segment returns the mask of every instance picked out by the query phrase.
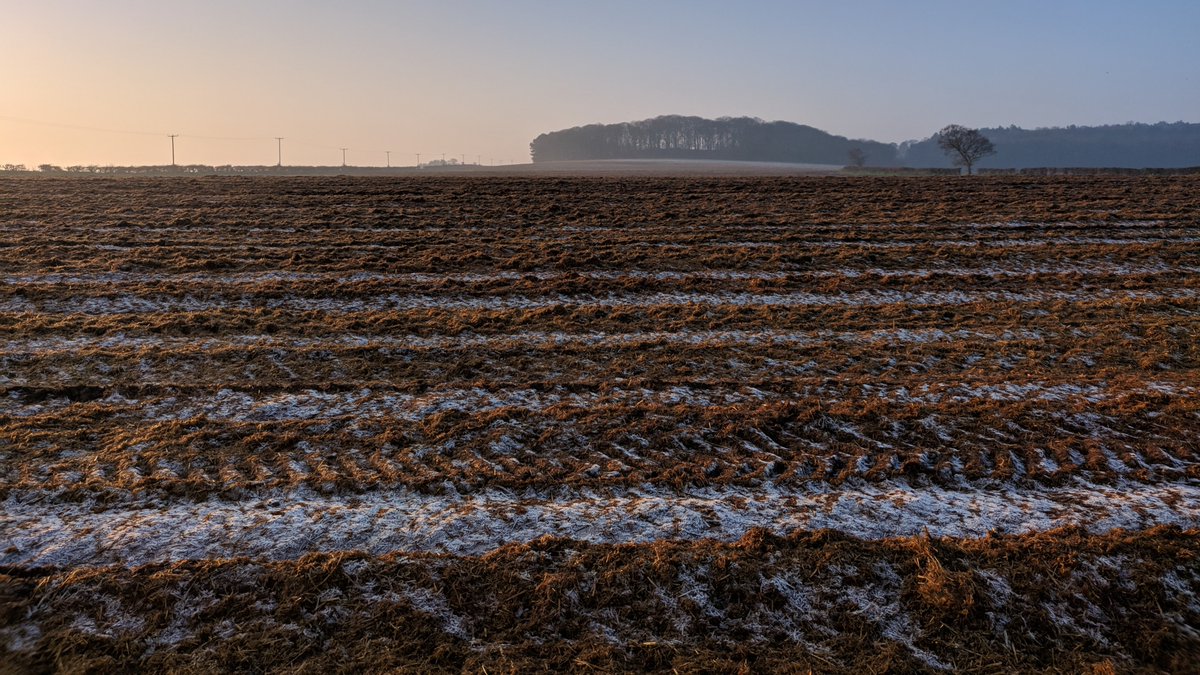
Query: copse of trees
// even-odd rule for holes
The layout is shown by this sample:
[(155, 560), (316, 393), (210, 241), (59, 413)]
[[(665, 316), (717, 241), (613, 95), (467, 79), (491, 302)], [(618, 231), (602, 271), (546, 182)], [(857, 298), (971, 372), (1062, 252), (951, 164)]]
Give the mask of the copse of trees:
[(788, 122), (768, 122), (755, 118), (722, 118), (711, 120), (698, 117), (664, 116), (646, 120), (613, 124), (595, 124), (543, 134), (534, 139), (530, 146), (533, 162), (606, 159), (698, 159), (843, 164), (851, 150), (855, 148), (885, 163), (895, 158), (895, 146), (871, 141), (854, 141), (807, 126)]
[[(753, 118), (723, 118), (712, 120), (696, 117), (668, 116), (635, 122), (589, 125), (540, 135), (530, 144), (534, 162), (575, 160), (661, 158), (821, 163), (856, 166), (860, 159), (865, 166), (888, 167), (949, 168), (953, 162), (938, 145), (939, 135), (898, 144), (851, 140), (802, 125), (785, 122), (766, 122)], [(977, 159), (979, 167), (1000, 168), (1076, 167), (1178, 168), (1200, 166), (1200, 124), (1163, 122), (1155, 124), (1132, 123), (1106, 126), (1023, 129), (1014, 126), (976, 130), (994, 145), (998, 154)]]
[[(1200, 124), (1179, 122), (1171, 123), (1162, 122), (1154, 124), (1133, 123), (1090, 127), (1076, 126), (1030, 129), (1015, 127), (982, 128), (977, 130), (995, 145), (999, 154), (979, 161), (979, 167), (1014, 168), (1065, 167), (1088, 168), (1122, 167), (1129, 168), (1178, 168), (1200, 166)], [(952, 162), (939, 147), (936, 135), (928, 139), (900, 144), (898, 149), (902, 165), (918, 167), (949, 167)]]

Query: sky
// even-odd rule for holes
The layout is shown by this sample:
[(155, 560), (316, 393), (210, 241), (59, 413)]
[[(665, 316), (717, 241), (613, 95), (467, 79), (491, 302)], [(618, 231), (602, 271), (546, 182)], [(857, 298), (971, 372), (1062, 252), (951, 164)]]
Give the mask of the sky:
[(203, 0), (0, 0), (0, 41), (7, 51), (0, 68), (0, 164), (168, 164), (173, 133), (179, 164), (275, 164), (281, 136), (284, 164), (340, 164), (371, 165), (407, 165), (444, 155), (484, 163), (528, 162), (528, 142), (543, 132), (596, 122), (617, 122), (670, 114), (753, 117), (799, 122), (845, 136), (895, 142), (927, 137), (946, 124), (1029, 127), (1200, 120), (1200, 3), (1195, 0), (759, 0), (428, 0)]

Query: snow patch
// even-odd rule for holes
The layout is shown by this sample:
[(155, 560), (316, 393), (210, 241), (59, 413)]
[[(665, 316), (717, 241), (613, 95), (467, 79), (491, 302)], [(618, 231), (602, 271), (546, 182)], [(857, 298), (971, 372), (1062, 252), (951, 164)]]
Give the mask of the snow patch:
[(920, 535), (927, 530), (934, 536), (979, 537), (991, 532), (1026, 533), (1076, 525), (1097, 533), (1119, 528), (1139, 530), (1165, 524), (1200, 527), (1200, 485), (1123, 482), (1100, 486), (1077, 479), (1064, 486), (996, 489), (920, 487), (894, 482), (855, 487), (818, 485), (806, 488), (743, 487), (697, 488), (678, 492), (654, 488), (512, 493), (504, 490), (485, 490), (471, 494), (427, 495), (402, 489), (384, 494), (324, 496), (302, 490), (278, 493), (279, 506), (269, 508), (254, 502), (209, 501), (103, 509), (93, 504), (47, 504), (37, 494), (9, 496), (0, 513), (0, 530), (5, 532), (10, 546), (0, 556), (0, 565), (134, 565), (177, 560), (247, 556), (274, 560), (291, 559), (316, 551), (431, 552), (479, 555), (509, 543), (528, 542), (547, 535), (600, 543), (642, 543), (665, 539), (733, 541), (759, 526), (780, 534), (801, 530), (832, 529), (866, 539)]

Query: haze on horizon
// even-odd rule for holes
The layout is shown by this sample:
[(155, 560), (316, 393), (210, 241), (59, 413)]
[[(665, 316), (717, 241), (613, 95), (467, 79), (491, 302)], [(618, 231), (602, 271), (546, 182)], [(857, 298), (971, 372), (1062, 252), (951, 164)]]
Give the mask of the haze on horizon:
[(540, 133), (593, 122), (618, 122), (674, 113), (710, 117), (745, 115), (799, 122), (853, 138), (898, 141), (927, 137), (946, 123), (1023, 127), (1200, 120), (1200, 3), (1181, 0), (966, 3), (943, 0), (780, 1), (538, 2), (531, 0), (426, 2), (275, 0), (168, 3), (145, 0), (10, 2), (2, 30), (9, 57), (0, 82), (0, 164), (167, 164), (170, 159), (169, 133), (176, 133), (179, 164), (275, 164), (275, 136), (284, 136), (284, 164), (339, 164), (344, 146), (351, 165), (383, 165), (390, 149), (392, 165), (411, 165), (417, 152), (425, 159), (466, 155), (467, 161), (528, 162), (528, 143)]

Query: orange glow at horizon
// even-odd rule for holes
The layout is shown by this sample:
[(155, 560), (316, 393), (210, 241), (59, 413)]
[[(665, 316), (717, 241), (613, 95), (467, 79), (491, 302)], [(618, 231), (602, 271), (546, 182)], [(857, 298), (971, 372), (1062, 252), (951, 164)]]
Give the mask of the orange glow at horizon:
[(794, 121), (851, 137), (893, 142), (927, 137), (949, 121), (974, 126), (1025, 126), (1200, 120), (1200, 43), (1192, 33), (1200, 21), (1200, 3), (1158, 1), (1152, 11), (1115, 0), (962, 4), (928, 0), (900, 4), (884, 0), (729, 3), (710, 0), (594, 3), (462, 0), (396, 3), (384, 0), (210, 0), (205, 2), (43, 0), (9, 4), (0, 32), (9, 59), (0, 71), (0, 164), (117, 165), (170, 163), (169, 134), (177, 134), (178, 164), (276, 164), (276, 136), (283, 136), (283, 162), (295, 165), (340, 165), (342, 146), (351, 165), (382, 166), (390, 149), (394, 165), (415, 163), (415, 154), (528, 162), (529, 142), (540, 133), (583, 124), (642, 119), (665, 114), (756, 117)]

